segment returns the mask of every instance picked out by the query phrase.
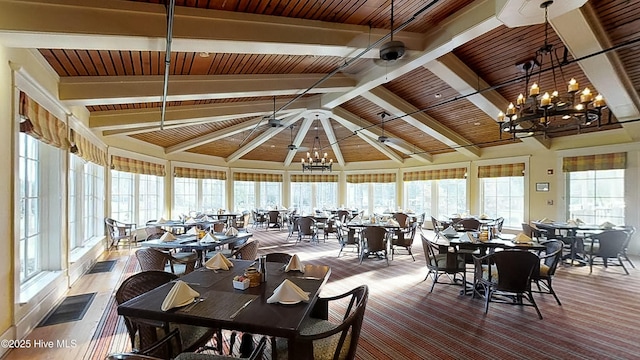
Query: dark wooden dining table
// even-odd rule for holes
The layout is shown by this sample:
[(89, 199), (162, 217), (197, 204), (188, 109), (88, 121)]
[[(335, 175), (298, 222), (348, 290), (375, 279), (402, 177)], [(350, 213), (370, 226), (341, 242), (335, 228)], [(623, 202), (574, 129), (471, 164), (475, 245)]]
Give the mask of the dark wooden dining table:
[(240, 232), (234, 236), (221, 233), (215, 233), (216, 241), (210, 242), (201, 241), (196, 235), (185, 234), (176, 236), (175, 240), (166, 242), (159, 239), (155, 239), (142, 242), (139, 243), (140, 246), (156, 248), (168, 250), (171, 249), (183, 249), (197, 251), (199, 261), (198, 266), (201, 266), (205, 260), (205, 255), (207, 251), (218, 249), (225, 245), (240, 243), (249, 239), (252, 235), (252, 233), (246, 232)]
[[(186, 310), (184, 307), (161, 311), (161, 304), (173, 285), (169, 283), (128, 301), (118, 306), (118, 311), (120, 315), (152, 320), (240, 331), (250, 333), (286, 338), (288, 342), (289, 359), (310, 359), (313, 350), (295, 340), (300, 333), (303, 320), (310, 316), (326, 319), (329, 310), (315, 307), (321, 290), (329, 278), (331, 271), (330, 266), (306, 264), (304, 273), (296, 271), (286, 272), (282, 263), (267, 263), (266, 281), (257, 286), (242, 290), (234, 289), (232, 281), (234, 276), (243, 274), (246, 269), (252, 265), (252, 261), (234, 259), (232, 268), (228, 271), (216, 271), (200, 268), (180, 278), (205, 299)], [(274, 289), (286, 279), (290, 280), (302, 289), (310, 293), (310, 301), (293, 304), (267, 303), (267, 299), (273, 294)]]

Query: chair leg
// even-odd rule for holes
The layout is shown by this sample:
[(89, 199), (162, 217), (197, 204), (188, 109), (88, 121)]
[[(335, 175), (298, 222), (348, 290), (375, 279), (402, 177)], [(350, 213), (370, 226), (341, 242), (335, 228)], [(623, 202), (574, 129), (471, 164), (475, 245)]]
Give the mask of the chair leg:
[(621, 257), (620, 256), (619, 254), (618, 256), (618, 260), (620, 264), (624, 270), (627, 276), (628, 274), (629, 276), (629, 273), (625, 266), (624, 265), (624, 264)]
[(531, 291), (528, 291), (527, 293), (528, 299), (532, 304), (534, 307), (537, 313), (540, 320), (544, 319), (543, 318), (541, 313), (532, 295)]
[(549, 279), (547, 283), (548, 288), (550, 293), (553, 295), (557, 302), (560, 307), (562, 305), (557, 295), (553, 289), (552, 285), (551, 284), (551, 279)]

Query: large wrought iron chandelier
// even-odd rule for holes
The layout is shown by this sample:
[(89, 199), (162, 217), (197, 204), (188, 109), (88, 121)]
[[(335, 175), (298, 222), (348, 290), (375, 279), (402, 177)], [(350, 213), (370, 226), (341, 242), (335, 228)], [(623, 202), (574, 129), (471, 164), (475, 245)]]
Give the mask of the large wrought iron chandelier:
[[(543, 46), (535, 52), (535, 57), (518, 65), (525, 73), (525, 92), (528, 96), (520, 94), (514, 103), (510, 103), (505, 112), (500, 112), (497, 118), (500, 128), (500, 138), (505, 133), (509, 133), (515, 138), (516, 134), (545, 135), (551, 130), (568, 130), (574, 128), (579, 132), (584, 128), (596, 124), (599, 128), (602, 124), (602, 116), (606, 103), (600, 94), (594, 96), (588, 86), (580, 92), (578, 82), (573, 78), (567, 83), (564, 79), (561, 62), (553, 45), (548, 43), (549, 24), (548, 19), (548, 8), (554, 1), (545, 1), (539, 6), (545, 10), (545, 41)], [(540, 77), (542, 73), (551, 69), (553, 74), (554, 90), (546, 92), (540, 97)], [(560, 95), (556, 81), (557, 75), (561, 77), (563, 83), (567, 84), (567, 93)], [(539, 79), (530, 85), (532, 78), (536, 73)], [(566, 62), (567, 52), (565, 47), (563, 62)], [(550, 126), (554, 120), (558, 120), (554, 126)]]
[(320, 116), (316, 115), (316, 135), (314, 139), (312, 151), (314, 151), (314, 156), (312, 157), (310, 152), (307, 152), (307, 158), (302, 158), (301, 163), (303, 172), (308, 170), (309, 171), (327, 171), (331, 172), (332, 170), (333, 159), (327, 159), (327, 155), (326, 151), (321, 158), (319, 155), (319, 151), (322, 149), (319, 138), (319, 117)]

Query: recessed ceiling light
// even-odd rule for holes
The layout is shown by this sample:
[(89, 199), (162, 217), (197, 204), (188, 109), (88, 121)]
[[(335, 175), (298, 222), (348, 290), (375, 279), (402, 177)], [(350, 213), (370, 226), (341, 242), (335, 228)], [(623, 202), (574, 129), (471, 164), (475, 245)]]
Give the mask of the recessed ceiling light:
[(474, 122), (475, 127), (476, 126), (480, 126), (482, 124), (479, 122)]
[(210, 55), (210, 53), (208, 52), (199, 52), (199, 57), (204, 58), (208, 58)]
[(436, 93), (435, 96), (436, 100), (437, 99), (441, 98), (442, 95), (440, 93)]
[(275, 148), (275, 145), (272, 145), (269, 147), (274, 148)]

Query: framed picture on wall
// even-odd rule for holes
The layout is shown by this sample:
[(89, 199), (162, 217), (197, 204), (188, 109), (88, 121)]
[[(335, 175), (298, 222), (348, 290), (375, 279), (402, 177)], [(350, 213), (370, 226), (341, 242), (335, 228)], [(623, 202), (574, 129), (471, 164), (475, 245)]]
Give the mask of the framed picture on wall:
[(547, 182), (538, 182), (540, 183), (536, 183), (536, 191), (541, 192), (548, 192), (549, 190), (549, 183)]

